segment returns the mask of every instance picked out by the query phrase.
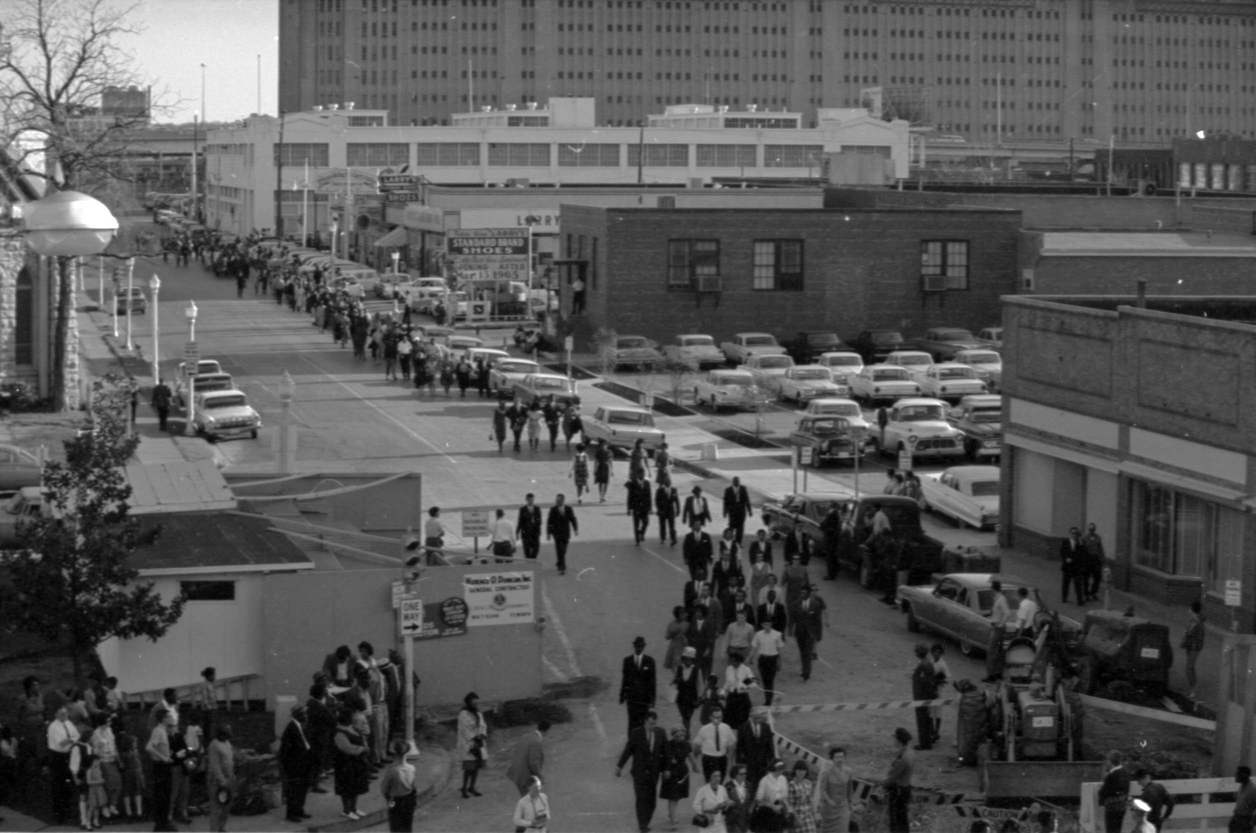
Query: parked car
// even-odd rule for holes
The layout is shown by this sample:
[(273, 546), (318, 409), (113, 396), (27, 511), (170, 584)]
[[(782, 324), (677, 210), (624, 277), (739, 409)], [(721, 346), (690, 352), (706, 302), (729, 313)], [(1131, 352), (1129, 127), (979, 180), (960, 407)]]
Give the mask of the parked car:
[(910, 376), (906, 369), (898, 366), (886, 364), (867, 365), (850, 379), (850, 391), (852, 398), (874, 404), (882, 402), (894, 401), (903, 397), (916, 396), (920, 395), (920, 386)]
[[(201, 373), (193, 377), (195, 393), (200, 393), (221, 390), (230, 390), (235, 389), (233, 377), (229, 373)], [(175, 381), (173, 389), (173, 403), (180, 408), (185, 408), (187, 394), (190, 386), (188, 376), (179, 376)]]
[(1002, 396), (987, 394), (963, 397), (960, 401), (959, 406), (951, 411), (948, 417), (949, 422), (964, 434), (965, 454), (974, 461), (987, 458), (996, 458), (1001, 455), (1002, 435)]
[(800, 408), (809, 400), (819, 397), (829, 396), (844, 397), (850, 392), (847, 386), (833, 381), (829, 369), (819, 365), (803, 365), (789, 368), (781, 375), (775, 378), (777, 397), (784, 401), (793, 402)]
[(986, 384), (989, 391), (994, 392), (1001, 386), (1002, 363), (1000, 354), (995, 350), (983, 348), (959, 351), (955, 354), (954, 362), (972, 367), (976, 372), (978, 377)]
[(830, 371), (835, 382), (849, 385), (851, 377), (861, 371), (864, 366), (864, 361), (858, 353), (851, 351), (824, 352), (816, 358), (815, 363), (827, 367)]
[[(1050, 620), (1054, 615), (1037, 589), (1017, 577), (986, 573), (953, 573), (941, 576), (935, 583), (899, 586), (898, 593), (900, 608), (905, 615), (907, 629), (914, 633), (926, 630), (948, 637), (958, 643), (960, 652), (966, 656), (985, 651), (990, 639), (990, 619), (995, 597), (989, 581), (1000, 578), (1003, 593), (1010, 609), (1015, 611), (1019, 605), (1019, 588), (1026, 587), (1039, 608), (1038, 622)], [(1067, 644), (1076, 644), (1080, 638), (1081, 623), (1062, 615), (1059, 620), (1062, 634)]]
[(663, 364), (663, 355), (658, 350), (655, 342), (639, 335), (616, 336), (613, 344), (607, 347), (605, 357), (613, 370), (622, 367), (634, 367), (644, 370), (652, 370)]
[(978, 378), (976, 370), (969, 366), (951, 362), (944, 362), (930, 366), (925, 373), (921, 382), (922, 395), (940, 399), (953, 403), (958, 402), (963, 396), (987, 393), (986, 384)]
[(838, 461), (851, 461), (866, 455), (872, 447), (871, 437), (842, 416), (803, 416), (789, 436), (789, 443), (792, 447), (806, 449), (804, 462), (818, 468), (829, 462)]
[(896, 454), (905, 449), (909, 449), (915, 457), (955, 457), (964, 455), (963, 434), (946, 420), (946, 404), (939, 400), (930, 398), (906, 398), (898, 401), (891, 407), (883, 434), (881, 449), (883, 453)]
[(850, 342), (850, 347), (860, 354), (865, 364), (886, 363), (886, 358), (890, 353), (903, 347), (904, 341), (902, 334), (898, 330), (875, 329), (863, 331)]
[(779, 385), (779, 377), (783, 376), (787, 370), (794, 366), (793, 359), (784, 353), (777, 354), (751, 354), (741, 366), (754, 377), (757, 386), (770, 395), (774, 395)]
[(468, 318), (470, 306), (470, 295), (465, 291), (457, 290), (444, 293), (444, 295), (436, 298), (430, 305), (431, 314), (435, 314), (438, 305), (443, 304), (447, 315), (452, 321), (464, 320)]
[(39, 486), (42, 479), (43, 464), (37, 455), (19, 447), (11, 445), (0, 445), (0, 491), (18, 490), (23, 487)]
[(982, 328), (976, 335), (976, 340), (980, 342), (985, 346), (991, 347), (997, 349), (1002, 349), (1003, 345), (1003, 326)]
[(922, 385), (927, 371), (934, 363), (932, 356), (926, 352), (918, 350), (898, 350), (889, 354), (886, 359), (886, 363), (904, 368), (918, 385)]
[(410, 274), (403, 272), (387, 272), (380, 276), (380, 280), (375, 284), (374, 291), (375, 298), (391, 299), (395, 297), (399, 299), (403, 297), (403, 289), (413, 280)]
[(716, 345), (712, 336), (704, 334), (680, 334), (662, 348), (662, 352), (667, 361), (687, 365), (697, 370), (723, 365), (726, 360), (724, 355)]
[[(515, 359), (512, 355), (505, 350), (478, 346), (473, 346), (462, 351), (466, 360), (474, 366), (479, 359), (483, 359), (485, 366), (491, 370), (498, 362)], [(446, 349), (438, 343), (438, 350)], [(442, 351), (441, 356), (447, 355)], [(455, 362), (459, 357), (454, 356)]]
[(129, 307), (132, 314), (145, 314), (147, 307), (147, 297), (143, 289), (134, 286), (128, 291), (124, 289), (116, 295), (115, 306), (117, 314), (126, 315), (129, 300)]
[(741, 332), (734, 334), (731, 340), (721, 343), (720, 347), (727, 361), (732, 365), (744, 364), (751, 355), (785, 355), (787, 351), (777, 341), (774, 335), (764, 332)]
[[(196, 370), (197, 375), (223, 372), (220, 362), (216, 360), (208, 359), (202, 359), (197, 361)], [(187, 367), (185, 362), (179, 362), (176, 369), (176, 375), (181, 378), (186, 376)]]
[(709, 371), (694, 384), (694, 400), (696, 404), (704, 404), (712, 410), (727, 408), (753, 410), (770, 400), (766, 393), (759, 388), (752, 373), (740, 368), (734, 369), (723, 368)]
[(537, 399), (543, 399), (553, 396), (556, 402), (565, 406), (579, 403), (576, 382), (565, 375), (550, 373), (535, 373), (530, 374), (515, 382), (512, 387), (513, 397), (519, 401), (527, 403)]
[(257, 438), (261, 424), (260, 414), (248, 404), (246, 395), (239, 389), (195, 393), (196, 406), (193, 421), (196, 432), (213, 442), (226, 438), (248, 436)]
[(915, 348), (927, 352), (938, 362), (950, 361), (958, 351), (986, 346), (977, 340), (969, 330), (955, 327), (935, 327), (927, 330), (924, 336), (915, 341)]
[(18, 544), (18, 526), (40, 518), (44, 510), (43, 489), (39, 486), (26, 486), (12, 492), (0, 492), (0, 548), (13, 547)]
[(449, 291), (448, 283), (444, 277), (420, 277), (411, 281), (407, 284), (400, 284), (397, 288), (410, 307), (412, 311), (427, 314), (431, 314), (437, 302), (443, 299)]
[(939, 473), (928, 473), (920, 476), (922, 496), (926, 509), (951, 518), (959, 523), (966, 524), (980, 530), (996, 526), (998, 522), (1000, 494), (999, 488), (1000, 472), (999, 467), (986, 465), (966, 465), (948, 468)]
[(862, 410), (854, 400), (848, 398), (834, 397), (821, 397), (810, 400), (803, 412), (804, 416), (839, 416), (845, 419), (854, 427), (865, 431), (869, 430), (869, 424), (863, 415)]
[(582, 418), (584, 438), (590, 442), (603, 439), (613, 448), (630, 449), (638, 438), (642, 439), (647, 452), (652, 455), (664, 440), (664, 432), (655, 427), (653, 414), (645, 408), (626, 405), (599, 406), (593, 413)]
[(814, 363), (819, 356), (824, 353), (840, 350), (846, 345), (837, 334), (831, 331), (799, 331), (785, 346), (787, 351), (797, 364), (801, 365)]
[(489, 375), (489, 385), (492, 390), (500, 393), (513, 391), (514, 384), (523, 380), (524, 377), (542, 372), (540, 365), (533, 360), (517, 358), (507, 356), (493, 362)]

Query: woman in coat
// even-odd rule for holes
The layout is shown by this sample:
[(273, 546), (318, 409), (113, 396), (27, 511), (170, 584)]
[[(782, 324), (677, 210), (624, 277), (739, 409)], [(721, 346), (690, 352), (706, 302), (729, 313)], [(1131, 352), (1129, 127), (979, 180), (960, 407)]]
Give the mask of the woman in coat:
[(357, 811), (358, 796), (365, 794), (368, 790), (370, 773), (367, 758), (368, 747), (365, 739), (354, 725), (352, 713), (346, 710), (339, 715), (334, 741), (334, 760), (335, 792), (341, 799), (343, 816), (357, 822), (361, 817)]
[(667, 810), (669, 824), (674, 830), (677, 824), (676, 809), (680, 800), (689, 798), (690, 755), (691, 749), (686, 729), (673, 729), (664, 749), (659, 792), (659, 798), (668, 801)]
[(481, 795), (476, 788), (479, 770), (485, 766), (487, 728), (485, 720), (478, 708), (478, 695), (474, 692), (469, 692), (464, 697), (464, 706), (458, 714), (457, 725), (456, 752), (462, 768), (462, 781), (461, 794), (463, 798)]

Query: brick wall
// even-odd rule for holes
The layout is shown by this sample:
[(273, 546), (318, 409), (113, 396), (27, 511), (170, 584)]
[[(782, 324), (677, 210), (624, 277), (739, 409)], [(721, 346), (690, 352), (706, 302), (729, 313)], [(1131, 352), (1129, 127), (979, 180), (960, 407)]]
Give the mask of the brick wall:
[(1147, 280), (1147, 291), (1152, 294), (1215, 295), (1248, 294), (1252, 291), (1252, 277), (1256, 270), (1256, 257), (1141, 257), (1134, 255), (1126, 257), (1095, 257), (1052, 255), (1038, 260), (1034, 267), (1035, 293), (1049, 295), (1112, 294), (1131, 294), (1136, 292), (1139, 279)]
[[(588, 315), (594, 327), (606, 326), (663, 340), (682, 332), (707, 332), (722, 340), (741, 330), (767, 330), (783, 338), (804, 329), (832, 329), (847, 338), (870, 326), (896, 328), (911, 336), (937, 324), (979, 328), (999, 322), (999, 296), (1016, 291), (1019, 214), (1013, 211), (891, 210), (724, 210), (604, 209), (566, 205), (562, 208), (562, 241), (598, 238), (597, 281), (590, 281)], [(717, 295), (699, 295), (692, 290), (667, 288), (667, 244), (670, 239), (719, 239), (723, 290)], [(752, 288), (753, 240), (787, 238), (804, 240), (804, 278), (802, 291), (757, 291)], [(942, 293), (921, 292), (920, 245), (926, 239), (960, 239), (969, 241), (969, 290)]]

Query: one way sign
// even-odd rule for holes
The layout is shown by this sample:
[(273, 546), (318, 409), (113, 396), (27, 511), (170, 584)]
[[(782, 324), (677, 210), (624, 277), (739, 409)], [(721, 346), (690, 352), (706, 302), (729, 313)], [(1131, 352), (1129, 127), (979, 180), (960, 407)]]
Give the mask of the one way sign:
[(423, 604), (420, 598), (403, 598), (400, 603), (398, 624), (400, 636), (417, 636), (422, 629), (423, 613)]

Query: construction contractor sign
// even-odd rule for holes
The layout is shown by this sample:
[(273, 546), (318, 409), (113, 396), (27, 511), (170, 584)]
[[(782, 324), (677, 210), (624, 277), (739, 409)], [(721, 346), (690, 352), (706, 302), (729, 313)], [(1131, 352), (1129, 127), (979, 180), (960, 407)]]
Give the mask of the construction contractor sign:
[(467, 606), (467, 626), (472, 627), (495, 625), (529, 624), (535, 622), (534, 577), (532, 572), (503, 572), (499, 573), (467, 574), (464, 578), (464, 596)]

